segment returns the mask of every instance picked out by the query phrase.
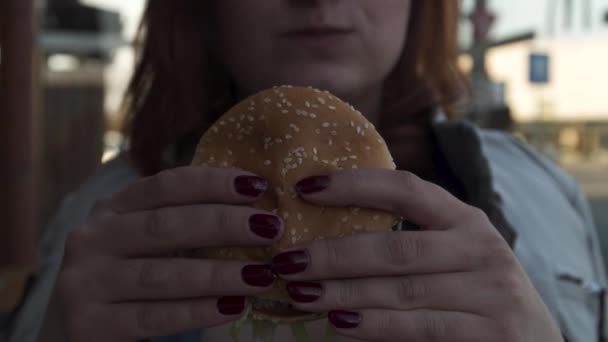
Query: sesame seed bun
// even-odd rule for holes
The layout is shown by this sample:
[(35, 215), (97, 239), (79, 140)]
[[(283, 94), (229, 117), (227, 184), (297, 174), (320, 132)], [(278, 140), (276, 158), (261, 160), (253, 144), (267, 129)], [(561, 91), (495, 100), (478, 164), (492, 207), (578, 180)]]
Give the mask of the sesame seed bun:
[[(309, 88), (283, 86), (263, 91), (237, 104), (218, 120), (202, 137), (193, 158), (192, 165), (225, 168), (238, 168), (252, 172), (269, 180), (269, 190), (253, 207), (273, 212), (285, 221), (284, 235), (277, 244), (266, 248), (250, 248), (232, 247), (205, 249), (202, 253), (205, 257), (219, 259), (235, 259), (268, 263), (272, 256), (295, 245), (326, 238), (341, 237), (359, 233), (389, 231), (398, 223), (398, 217), (382, 211), (356, 208), (327, 208), (306, 203), (297, 196), (294, 186), (298, 181), (310, 176), (330, 174), (340, 169), (374, 168), (395, 169), (395, 165), (384, 140), (366, 118), (351, 106), (327, 92)], [(252, 319), (285, 322), (316, 319), (319, 315), (292, 309), (284, 284), (280, 279), (272, 290), (255, 298), (251, 314)]]

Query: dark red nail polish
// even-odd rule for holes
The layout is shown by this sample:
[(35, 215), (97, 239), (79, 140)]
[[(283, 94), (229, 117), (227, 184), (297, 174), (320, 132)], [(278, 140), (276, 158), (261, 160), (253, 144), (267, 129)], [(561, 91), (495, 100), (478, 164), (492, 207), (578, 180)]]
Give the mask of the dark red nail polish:
[(322, 288), (321, 284), (312, 282), (289, 282), (286, 286), (287, 291), (290, 297), (295, 301), (301, 303), (309, 303), (313, 302), (317, 300), (321, 297), (322, 293)]
[(245, 308), (245, 297), (241, 296), (231, 296), (227, 297), (223, 297), (218, 300), (217, 305), (219, 312), (225, 315), (235, 315), (239, 314), (243, 312)]
[(356, 328), (361, 323), (361, 318), (360, 314), (354, 312), (342, 311), (330, 311), (328, 315), (329, 320), (336, 328), (341, 329), (349, 329)]
[(250, 217), (249, 222), (250, 228), (252, 232), (259, 236), (264, 238), (273, 239), (277, 237), (281, 229), (282, 224), (280, 219), (277, 216), (261, 214), (257, 214)]
[(242, 268), (242, 278), (244, 282), (252, 286), (265, 287), (270, 285), (276, 280), (276, 275), (271, 265), (249, 265)]
[(266, 191), (268, 186), (268, 182), (264, 179), (256, 176), (240, 176), (235, 179), (235, 187), (237, 192), (243, 195), (251, 197), (258, 197), (262, 195)]
[(329, 186), (330, 180), (329, 176), (315, 176), (308, 178), (304, 179), (297, 183), (295, 186), (298, 192), (302, 194), (311, 194), (320, 192), (324, 190)]
[(273, 266), (275, 270), (279, 273), (283, 275), (287, 275), (292, 274), (303, 272), (307, 267), (310, 261), (309, 255), (304, 251), (292, 251), (290, 252), (286, 252), (275, 256), (272, 261)]

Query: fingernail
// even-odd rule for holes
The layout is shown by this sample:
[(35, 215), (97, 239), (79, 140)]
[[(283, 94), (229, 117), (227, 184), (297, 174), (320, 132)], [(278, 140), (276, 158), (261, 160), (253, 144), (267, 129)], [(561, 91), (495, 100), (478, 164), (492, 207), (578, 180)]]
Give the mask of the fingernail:
[(292, 251), (276, 255), (272, 260), (273, 268), (279, 273), (283, 275), (287, 275), (292, 274), (303, 272), (307, 267), (309, 263), (309, 258), (308, 254), (304, 251)]
[(315, 301), (319, 299), (322, 294), (322, 288), (321, 284), (312, 282), (289, 282), (286, 286), (287, 291), (290, 297), (295, 301), (301, 303), (310, 303)]
[(251, 197), (258, 197), (264, 193), (267, 189), (268, 183), (265, 179), (255, 176), (240, 176), (235, 179), (235, 188), (237, 192), (243, 195)]
[(342, 311), (330, 311), (328, 315), (329, 320), (336, 328), (341, 329), (349, 329), (356, 328), (361, 323), (361, 318), (360, 314), (354, 312)]
[(329, 186), (330, 180), (329, 176), (314, 176), (302, 180), (295, 185), (298, 192), (302, 194), (311, 194), (320, 192), (324, 190)]
[(276, 216), (263, 214), (257, 214), (250, 217), (249, 222), (250, 228), (253, 233), (259, 236), (264, 238), (273, 239), (277, 237), (281, 229), (282, 224), (280, 219)]
[(244, 282), (252, 286), (261, 287), (266, 287), (272, 284), (275, 280), (276, 276), (271, 265), (249, 265), (242, 268), (242, 278)]
[(227, 297), (223, 297), (218, 300), (217, 305), (219, 312), (225, 315), (235, 315), (239, 314), (243, 312), (245, 308), (245, 297), (241, 296), (231, 296)]

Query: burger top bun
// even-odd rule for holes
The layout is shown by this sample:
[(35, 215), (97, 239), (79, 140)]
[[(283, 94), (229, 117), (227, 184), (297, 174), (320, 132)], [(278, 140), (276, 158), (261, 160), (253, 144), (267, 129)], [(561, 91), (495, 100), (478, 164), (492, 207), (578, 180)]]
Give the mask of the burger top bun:
[[(248, 260), (267, 262), (277, 253), (296, 245), (319, 239), (345, 236), (358, 233), (388, 231), (399, 221), (394, 215), (380, 211), (356, 208), (328, 208), (310, 204), (300, 199), (294, 188), (295, 183), (307, 177), (330, 174), (341, 169), (374, 168), (395, 169), (395, 165), (383, 139), (368, 120), (351, 106), (327, 92), (309, 88), (283, 86), (263, 91), (239, 103), (222, 116), (202, 137), (191, 165), (224, 168), (238, 168), (252, 172), (268, 180), (269, 188), (265, 195), (253, 206), (274, 213), (283, 219), (285, 226), (284, 235), (277, 244), (266, 248), (253, 248), (231, 247), (203, 250), (205, 257)], [(258, 297), (290, 302), (280, 281), (273, 290)]]

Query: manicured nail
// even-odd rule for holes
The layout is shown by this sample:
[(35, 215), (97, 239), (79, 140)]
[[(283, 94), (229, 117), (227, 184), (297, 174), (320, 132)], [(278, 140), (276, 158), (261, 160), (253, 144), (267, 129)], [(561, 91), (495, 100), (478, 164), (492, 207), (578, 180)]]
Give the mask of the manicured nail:
[(321, 284), (312, 282), (289, 282), (286, 286), (287, 291), (290, 297), (295, 301), (301, 303), (309, 303), (313, 302), (317, 300), (321, 297), (322, 293), (322, 288)]
[(244, 282), (252, 286), (261, 287), (266, 287), (271, 285), (276, 279), (276, 275), (271, 265), (248, 265), (242, 268), (242, 278)]
[(231, 296), (227, 297), (223, 297), (218, 300), (217, 305), (219, 312), (225, 315), (235, 315), (239, 314), (243, 312), (245, 308), (245, 297), (241, 296)]
[(261, 237), (269, 239), (273, 239), (277, 237), (281, 229), (282, 224), (280, 219), (273, 215), (257, 214), (250, 217), (249, 222), (250, 228), (253, 233)]
[(298, 192), (302, 194), (311, 194), (320, 192), (324, 190), (329, 186), (330, 180), (329, 176), (315, 176), (308, 178), (304, 179), (297, 183), (295, 186)]
[(342, 311), (330, 311), (328, 315), (329, 320), (336, 328), (341, 329), (349, 329), (356, 328), (361, 323), (361, 318), (360, 314), (354, 312)]
[(292, 252), (287, 252), (277, 255), (272, 259), (272, 263), (275, 270), (279, 273), (283, 275), (288, 275), (303, 272), (307, 267), (309, 263), (310, 259), (308, 253), (304, 251), (290, 251)]
[(240, 176), (235, 179), (235, 187), (237, 192), (243, 195), (251, 197), (258, 197), (262, 195), (266, 191), (268, 186), (268, 182), (264, 179), (256, 176)]

